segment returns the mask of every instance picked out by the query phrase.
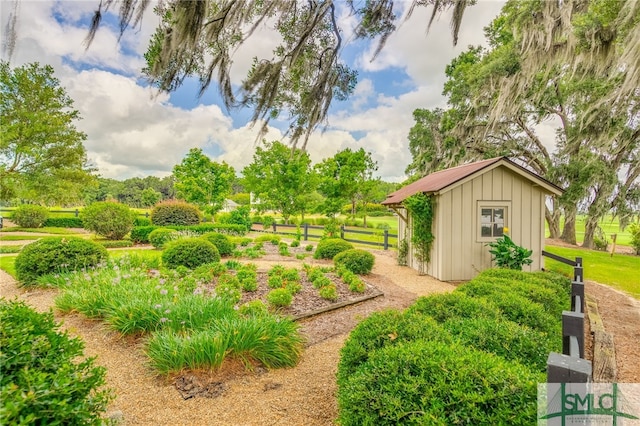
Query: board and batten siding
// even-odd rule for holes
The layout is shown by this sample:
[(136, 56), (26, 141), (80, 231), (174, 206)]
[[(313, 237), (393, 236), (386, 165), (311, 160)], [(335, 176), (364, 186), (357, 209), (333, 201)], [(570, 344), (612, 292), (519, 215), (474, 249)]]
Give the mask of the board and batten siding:
[[(431, 260), (425, 273), (444, 281), (456, 281), (469, 280), (485, 269), (492, 267), (491, 256), (486, 241), (478, 241), (479, 229), (479, 206), (483, 201), (496, 203), (501, 202), (508, 206), (506, 225), (509, 229), (509, 235), (515, 243), (533, 251), (531, 265), (524, 266), (524, 270), (531, 271), (540, 270), (543, 266), (542, 252), (544, 245), (544, 213), (545, 193), (543, 189), (502, 165), (484, 173), (452, 185), (436, 196), (433, 228), (435, 232), (435, 239), (432, 249)], [(408, 266), (417, 269), (419, 265), (409, 242)], [(399, 236), (405, 235), (406, 225), (403, 220), (399, 220)], [(406, 233), (410, 243), (411, 235)]]

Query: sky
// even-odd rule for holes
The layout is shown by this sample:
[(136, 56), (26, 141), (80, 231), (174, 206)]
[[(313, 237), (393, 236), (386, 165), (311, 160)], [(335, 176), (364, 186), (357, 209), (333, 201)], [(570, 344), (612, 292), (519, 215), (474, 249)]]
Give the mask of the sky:
[[(85, 146), (89, 160), (103, 177), (121, 180), (133, 177), (167, 176), (191, 148), (200, 148), (215, 161), (229, 163), (239, 173), (252, 162), (259, 126), (250, 127), (250, 110), (226, 110), (215, 87), (198, 99), (198, 82), (188, 81), (173, 94), (159, 93), (147, 85), (141, 72), (144, 65), (143, 55), (159, 19), (149, 9), (140, 26), (126, 32), (119, 42), (114, 16), (107, 16), (88, 51), (83, 44), (89, 22), (100, 0), (67, 1), (21, 0), (18, 4), (18, 39), (10, 62), (13, 67), (32, 62), (52, 65), (60, 82), (72, 99), (82, 118), (75, 126), (87, 134)], [(496, 0), (478, 0), (477, 4), (466, 11), (457, 47), (452, 44), (448, 14), (440, 15), (427, 35), (426, 29), (431, 10), (421, 7), (389, 38), (384, 49), (375, 60), (371, 60), (376, 43), (354, 42), (351, 32), (355, 18), (345, 13), (339, 18), (346, 42), (344, 60), (359, 71), (358, 84), (348, 101), (334, 103), (329, 112), (327, 129), (313, 133), (306, 147), (314, 164), (346, 148), (367, 150), (378, 165), (377, 175), (384, 181), (399, 182), (406, 178), (404, 170), (411, 161), (407, 136), (414, 123), (412, 113), (417, 108), (446, 107), (446, 101), (442, 94), (445, 65), (470, 45), (484, 44), (483, 28), (499, 13), (504, 2)], [(270, 55), (277, 42), (269, 28), (261, 28), (260, 33), (234, 55), (233, 84), (240, 84), (253, 58)], [(289, 142), (283, 136), (288, 124), (284, 121), (274, 121), (265, 139)], [(2, 0), (0, 7), (3, 29), (16, 2)], [(401, 9), (410, 2), (397, 1)]]

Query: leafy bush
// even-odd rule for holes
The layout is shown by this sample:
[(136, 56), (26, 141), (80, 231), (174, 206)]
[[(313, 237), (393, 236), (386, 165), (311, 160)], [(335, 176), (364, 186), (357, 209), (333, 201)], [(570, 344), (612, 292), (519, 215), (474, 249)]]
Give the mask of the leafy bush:
[(295, 239), (291, 242), (290, 246), (293, 248), (299, 247), (300, 245), (300, 241), (299, 239)]
[(48, 209), (42, 206), (24, 204), (26, 205), (21, 205), (14, 210), (12, 214), (12, 221), (16, 223), (19, 227), (28, 228), (38, 228), (42, 226), (49, 217), (49, 213)]
[(70, 337), (67, 332), (61, 332), (51, 313), (37, 313), (23, 302), (0, 300), (0, 346), (3, 350), (0, 354), (0, 399), (2, 403), (0, 415), (3, 424), (69, 424), (102, 425), (101, 417), (112, 397), (110, 391), (101, 388), (105, 383), (105, 368), (94, 365), (95, 358), (82, 359), (84, 344), (80, 339)]
[(267, 233), (259, 235), (255, 239), (254, 237), (254, 242), (257, 243), (271, 242), (274, 245), (278, 245), (281, 239), (281, 236), (276, 234)]
[(338, 267), (342, 267), (356, 274), (360, 274), (362, 275), (370, 273), (373, 267), (375, 259), (374, 255), (366, 250), (358, 249), (351, 249), (338, 253), (334, 258), (334, 264)]
[(153, 226), (138, 226), (140, 227), (135, 227), (131, 230), (130, 235), (131, 240), (135, 243), (142, 244), (149, 244), (149, 234), (153, 231), (159, 227)]
[(186, 226), (199, 224), (202, 218), (202, 214), (197, 206), (183, 201), (175, 200), (168, 200), (157, 204), (153, 208), (151, 212), (151, 222), (156, 226), (179, 225)]
[(342, 426), (355, 425), (382, 425), (415, 424), (446, 425), (458, 424), (487, 425), (519, 425), (536, 423), (536, 383), (545, 379), (519, 364), (506, 361), (494, 355), (457, 344), (418, 340), (381, 349), (372, 353), (369, 360), (353, 374), (340, 381), (338, 390), (339, 422)]
[(338, 253), (355, 248), (351, 243), (339, 238), (328, 238), (320, 241), (317, 246), (314, 256), (314, 258), (319, 259), (333, 259)]
[(282, 256), (287, 256), (287, 257), (291, 255), (289, 251), (289, 249), (288, 245), (284, 242), (280, 242), (278, 245), (279, 254)]
[(195, 268), (203, 264), (218, 262), (220, 261), (220, 255), (216, 247), (209, 242), (200, 238), (187, 238), (174, 241), (167, 244), (165, 249), (162, 254), (162, 261), (165, 266), (169, 268), (175, 268), (181, 265), (191, 269)]
[(44, 221), (43, 226), (46, 227), (72, 228), (82, 228), (84, 227), (82, 219), (79, 217), (49, 217)]
[(268, 281), (267, 283), (269, 287), (270, 288), (274, 289), (278, 289), (284, 287), (284, 281), (281, 275), (273, 275), (268, 277)]
[(151, 226), (152, 224), (151, 220), (147, 217), (136, 216), (134, 220), (134, 227), (143, 226)]
[(338, 297), (337, 289), (335, 285), (335, 284), (332, 283), (327, 285), (322, 286), (319, 290), (319, 293), (322, 298), (333, 302), (337, 301)]
[(532, 263), (531, 254), (532, 256), (532, 251), (519, 246), (514, 243), (508, 235), (499, 238), (494, 242), (486, 244), (492, 249), (488, 251), (494, 256), (491, 261), (495, 261), (498, 267), (517, 270), (522, 270), (522, 265), (528, 265)]
[(312, 244), (309, 244), (305, 246), (305, 251), (309, 252), (313, 251), (314, 247)]
[(318, 276), (317, 277), (316, 275), (312, 281), (312, 285), (317, 289), (321, 289), (324, 287), (331, 285), (332, 283), (331, 279), (330, 279), (323, 274)]
[(97, 202), (88, 206), (79, 213), (82, 220), (84, 228), (93, 232), (110, 240), (119, 240), (129, 233), (133, 227), (133, 222), (136, 214), (126, 205), (115, 202)]
[(501, 314), (500, 310), (494, 305), (486, 300), (468, 296), (461, 292), (455, 291), (452, 293), (439, 294), (426, 297), (420, 297), (409, 309), (408, 311), (430, 316), (440, 323), (452, 318), (474, 318), (479, 317), (493, 319), (499, 318)]
[(236, 248), (235, 244), (232, 242), (228, 236), (218, 233), (214, 232), (210, 232), (203, 235), (202, 238), (203, 238), (215, 245), (218, 251), (221, 256), (230, 256)]
[(276, 307), (286, 307), (290, 306), (293, 300), (293, 296), (287, 289), (283, 288), (277, 288), (270, 291), (267, 295), (267, 299), (270, 304)]
[(170, 241), (177, 239), (179, 235), (177, 231), (167, 228), (156, 228), (148, 234), (148, 239), (151, 244), (157, 249), (161, 249)]
[(246, 316), (262, 316), (268, 314), (268, 307), (260, 300), (256, 299), (248, 302), (244, 304), (239, 307), (239, 314)]
[(76, 237), (45, 237), (24, 247), (15, 260), (15, 266), (17, 279), (26, 285), (33, 284), (38, 277), (50, 273), (66, 271), (71, 271), (94, 266), (107, 258), (107, 250), (102, 246), (95, 242)]
[(262, 217), (262, 221), (261, 222), (264, 230), (271, 228), (275, 222), (274, 218), (272, 216), (266, 215)]
[(242, 296), (241, 290), (241, 286), (240, 282), (237, 277), (227, 273), (220, 276), (217, 284), (215, 289), (218, 296), (223, 298), (227, 300), (232, 304), (236, 304), (241, 300)]
[(130, 240), (127, 239), (123, 240), (96, 240), (94, 241), (106, 248), (117, 248), (132, 247), (134, 243)]
[(251, 218), (251, 208), (248, 206), (241, 206), (236, 209), (224, 215), (220, 215), (219, 222), (231, 225), (239, 225), (243, 227), (247, 232), (251, 230), (252, 221)]
[(636, 223), (632, 223), (629, 227), (629, 229), (631, 236), (630, 245), (634, 248), (635, 252), (636, 255), (640, 255), (640, 225)]

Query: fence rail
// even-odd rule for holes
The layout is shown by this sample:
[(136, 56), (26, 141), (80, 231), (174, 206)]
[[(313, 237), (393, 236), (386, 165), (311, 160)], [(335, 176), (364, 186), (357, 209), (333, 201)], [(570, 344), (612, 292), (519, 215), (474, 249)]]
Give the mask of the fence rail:
[[(356, 243), (381, 247), (385, 250), (388, 250), (390, 246), (390, 238), (397, 238), (397, 234), (390, 233), (386, 229), (381, 232), (359, 230), (351, 229), (342, 225), (340, 228), (340, 237), (345, 240)], [(269, 232), (284, 235), (297, 235), (298, 231), (298, 225), (279, 224), (273, 223)], [(320, 230), (324, 231), (324, 226), (317, 226), (304, 224), (300, 226), (301, 237), (307, 242), (310, 238), (322, 238), (322, 235), (315, 234), (308, 232), (311, 230)], [(382, 242), (361, 240), (363, 239), (347, 238), (348, 234), (372, 235), (377, 236), (382, 238)], [(277, 229), (294, 229), (295, 231), (291, 232), (283, 231)], [(263, 225), (260, 223), (254, 223), (254, 225)]]
[(582, 258), (578, 257), (572, 260), (542, 250), (542, 255), (574, 267), (574, 276), (571, 286), (571, 310), (562, 312), (562, 320), (563, 354), (550, 352), (547, 362), (547, 383), (586, 383), (591, 381), (593, 371), (591, 362), (584, 358), (584, 317), (585, 307), (584, 274)]

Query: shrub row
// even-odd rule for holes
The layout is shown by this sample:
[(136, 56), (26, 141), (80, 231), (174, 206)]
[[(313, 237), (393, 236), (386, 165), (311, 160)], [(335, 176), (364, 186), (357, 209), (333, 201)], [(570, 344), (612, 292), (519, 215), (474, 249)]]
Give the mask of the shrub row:
[(135, 227), (131, 230), (130, 239), (136, 243), (147, 244), (149, 243), (149, 234), (156, 229), (161, 228), (166, 228), (181, 231), (189, 231), (198, 234), (204, 234), (210, 232), (214, 232), (236, 236), (241, 236), (246, 234), (246, 230), (242, 225), (224, 224), (198, 224), (200, 225), (186, 226), (169, 226), (163, 227), (151, 225), (152, 226), (143, 226)]
[(50, 217), (44, 222), (43, 226), (46, 227), (74, 228), (82, 228), (84, 227), (82, 219), (78, 217)]
[(506, 270), (488, 270), (452, 293), (423, 297), (405, 311), (386, 311), (373, 314), (354, 329), (343, 347), (338, 368), (338, 386), (339, 420), (342, 425), (376, 424), (530, 424), (535, 422), (536, 382), (543, 381), (548, 353), (561, 348), (560, 311), (567, 308), (569, 280), (556, 274), (534, 273)]

